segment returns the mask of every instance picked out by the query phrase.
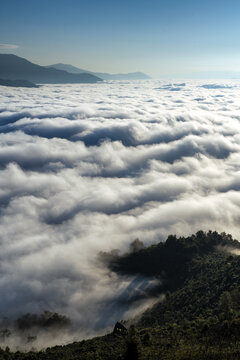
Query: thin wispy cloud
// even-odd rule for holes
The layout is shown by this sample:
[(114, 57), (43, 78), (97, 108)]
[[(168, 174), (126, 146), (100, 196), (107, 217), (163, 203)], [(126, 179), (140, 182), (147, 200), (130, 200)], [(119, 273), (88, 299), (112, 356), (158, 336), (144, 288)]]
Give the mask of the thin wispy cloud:
[(14, 49), (19, 48), (19, 46), (14, 44), (0, 44), (0, 49)]

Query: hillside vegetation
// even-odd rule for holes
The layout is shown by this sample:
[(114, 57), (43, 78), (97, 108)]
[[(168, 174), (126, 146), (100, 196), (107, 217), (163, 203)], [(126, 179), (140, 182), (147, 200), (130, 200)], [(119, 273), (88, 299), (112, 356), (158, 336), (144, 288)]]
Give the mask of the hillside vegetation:
[(135, 321), (135, 325), (128, 326), (128, 335), (110, 334), (89, 340), (75, 343), (65, 346), (57, 346), (41, 352), (19, 353), (11, 353), (8, 348), (0, 353), (0, 359), (79, 359), (90, 360), (97, 359), (116, 360), (133, 359), (195, 360), (231, 360), (240, 358), (240, 259), (238, 255), (240, 248), (238, 241), (232, 239), (231, 235), (223, 233), (211, 232), (205, 233), (201, 231), (187, 238), (183, 237), (169, 236), (165, 243), (161, 243), (122, 255), (102, 254), (110, 269), (120, 274), (139, 274), (159, 278), (162, 284), (157, 296), (162, 299), (164, 293), (164, 299), (156, 303), (154, 307), (145, 312), (141, 318)]

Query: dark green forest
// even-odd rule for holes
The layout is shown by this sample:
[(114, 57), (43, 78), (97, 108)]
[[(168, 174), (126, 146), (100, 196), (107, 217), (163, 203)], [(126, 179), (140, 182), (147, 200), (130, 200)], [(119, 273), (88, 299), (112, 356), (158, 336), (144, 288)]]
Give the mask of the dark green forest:
[(225, 360), (240, 359), (240, 257), (236, 254), (240, 253), (240, 244), (229, 235), (224, 233), (198, 231), (195, 235), (178, 238), (171, 234), (166, 241), (149, 247), (135, 246), (130, 252), (123, 255), (102, 253), (101, 258), (113, 272), (124, 275), (140, 275), (158, 278), (162, 282), (155, 295), (159, 299), (152, 308), (146, 311), (141, 318), (134, 321), (124, 323), (128, 330), (126, 333), (113, 333), (100, 337), (63, 346), (57, 346), (38, 352), (31, 351), (27, 353), (11, 352), (9, 348), (0, 350), (0, 359), (42, 359), (121, 360), (131, 359), (150, 360), (160, 359), (169, 360)]

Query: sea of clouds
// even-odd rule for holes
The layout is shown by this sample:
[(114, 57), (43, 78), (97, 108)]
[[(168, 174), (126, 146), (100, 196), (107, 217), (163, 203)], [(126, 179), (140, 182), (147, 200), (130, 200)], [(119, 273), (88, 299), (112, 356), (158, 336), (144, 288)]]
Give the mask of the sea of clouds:
[[(72, 319), (75, 327), (74, 340), (104, 332), (113, 327), (115, 321), (136, 315), (155, 300), (141, 297), (148, 288), (155, 285), (153, 280), (134, 278), (120, 278), (111, 272), (98, 260), (98, 253), (118, 248), (122, 251), (127, 251), (130, 243), (138, 237), (145, 245), (165, 240), (169, 234), (188, 235), (201, 229), (230, 232), (235, 238), (239, 238), (240, 205), (240, 84), (236, 81), (219, 81), (215, 82), (191, 81), (176, 83), (165, 81), (127, 82), (106, 82), (95, 85), (47, 85), (32, 89), (0, 87), (0, 295), (0, 317), (16, 318), (26, 313), (39, 313), (45, 310), (60, 312)], [(74, 338), (65, 334), (61, 339), (54, 338), (49, 343), (69, 341)]]

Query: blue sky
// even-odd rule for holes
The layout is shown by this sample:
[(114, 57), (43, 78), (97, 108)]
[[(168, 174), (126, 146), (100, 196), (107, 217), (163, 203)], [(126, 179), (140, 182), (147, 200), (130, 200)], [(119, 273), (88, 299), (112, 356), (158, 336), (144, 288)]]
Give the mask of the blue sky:
[(152, 75), (169, 75), (177, 73), (189, 73), (199, 71), (240, 71), (240, 0), (234, 0), (205, 0), (199, 1), (191, 0), (136, 0), (123, 1), (111, 0), (0, 0), (0, 44), (14, 44), (20, 47), (16, 49), (6, 49), (0, 46), (0, 52), (11, 53), (25, 57), (34, 62), (45, 65), (57, 62), (71, 63), (76, 66), (94, 71), (118, 72), (143, 71)]

